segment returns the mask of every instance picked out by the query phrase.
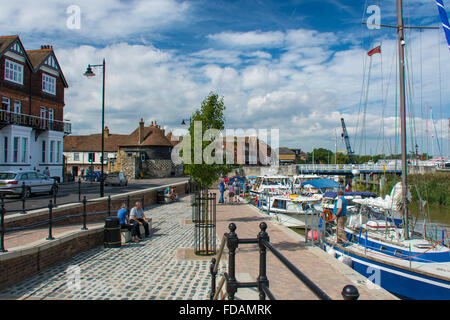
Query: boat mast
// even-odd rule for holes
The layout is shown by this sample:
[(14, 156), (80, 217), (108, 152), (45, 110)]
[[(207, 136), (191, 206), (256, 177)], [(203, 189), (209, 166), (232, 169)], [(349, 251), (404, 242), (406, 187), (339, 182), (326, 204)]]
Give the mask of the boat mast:
[(404, 48), (405, 44), (404, 35), (403, 10), (402, 5), (402, 0), (397, 0), (398, 31), (398, 41), (399, 63), (400, 98), (401, 133), (401, 144), (402, 166), (402, 206), (404, 226), (404, 238), (409, 240), (409, 225), (407, 199), (407, 161), (406, 128), (406, 114), (405, 91), (405, 71)]

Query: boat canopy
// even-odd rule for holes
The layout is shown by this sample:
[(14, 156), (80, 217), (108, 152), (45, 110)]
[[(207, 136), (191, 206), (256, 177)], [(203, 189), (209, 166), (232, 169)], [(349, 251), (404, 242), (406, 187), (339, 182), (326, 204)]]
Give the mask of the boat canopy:
[(313, 179), (315, 180), (311, 180), (303, 182), (302, 181), (302, 186), (310, 185), (315, 188), (317, 189), (330, 188), (338, 188), (342, 187), (340, 184), (333, 180), (327, 179)]
[[(375, 199), (377, 196), (378, 195), (372, 192), (344, 192), (344, 196), (359, 196), (362, 198), (374, 197)], [(327, 191), (329, 192), (325, 192), (323, 197), (325, 198), (329, 198), (334, 199), (337, 197), (337, 192), (331, 191)]]

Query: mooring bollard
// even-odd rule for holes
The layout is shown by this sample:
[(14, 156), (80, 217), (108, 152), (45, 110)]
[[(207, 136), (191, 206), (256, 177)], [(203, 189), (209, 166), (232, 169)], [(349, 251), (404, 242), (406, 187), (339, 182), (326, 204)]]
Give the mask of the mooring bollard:
[(52, 200), (49, 200), (48, 211), (49, 209), (49, 223), (48, 236), (46, 240), (54, 240), (53, 236), (52, 235), (53, 216), (52, 212), (53, 208), (53, 205)]
[(359, 294), (358, 290), (355, 286), (351, 285), (348, 285), (344, 287), (341, 293), (345, 301), (346, 300), (356, 300), (359, 298)]
[(0, 228), (1, 226), (0, 235), (1, 239), (0, 244), (0, 252), (7, 252), (4, 242), (5, 231), (4, 220), (5, 211), (4, 204), (4, 197), (2, 193), (1, 198), (1, 204), (0, 211), (1, 217)]
[(82, 226), (81, 230), (88, 230), (86, 224), (87, 210), (86, 206), (87, 208), (87, 200), (85, 195), (83, 198), (83, 228)]

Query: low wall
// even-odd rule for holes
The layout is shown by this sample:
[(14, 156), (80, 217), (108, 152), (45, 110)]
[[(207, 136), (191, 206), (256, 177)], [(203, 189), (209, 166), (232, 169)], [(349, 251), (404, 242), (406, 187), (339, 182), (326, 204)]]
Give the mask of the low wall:
[[(20, 247), (16, 247), (5, 253), (0, 253), (0, 290), (32, 276), (48, 268), (71, 258), (77, 254), (102, 245), (104, 240), (104, 226), (89, 227), (89, 230), (82, 230), (70, 231), (63, 234), (53, 241), (42, 240)], [(125, 202), (128, 196), (135, 201), (144, 198), (144, 207), (156, 203), (156, 196), (158, 191), (163, 190), (169, 185), (157, 187), (111, 196), (111, 215), (115, 215), (121, 204)], [(16, 226), (22, 226), (48, 220), (48, 210), (40, 210), (23, 215), (12, 215), (5, 218), (5, 223), (7, 229)], [(53, 214), (54, 218), (72, 214), (77, 214), (82, 212), (82, 204), (77, 203), (58, 207), (54, 209)], [(87, 204), (87, 212), (100, 212), (108, 210), (107, 196), (106, 198), (94, 199), (101, 202)], [(186, 194), (187, 182), (171, 184), (169, 186), (175, 186), (179, 195)], [(87, 221), (98, 221), (105, 218), (109, 213), (105, 212), (94, 215), (87, 216)], [(82, 217), (73, 217), (55, 224), (82, 223)], [(132, 201), (129, 206), (134, 206)]]
[(52, 266), (71, 258), (77, 254), (99, 246), (103, 244), (104, 237), (103, 226), (83, 231), (71, 231), (64, 234), (52, 241), (43, 240), (21, 247), (16, 247), (12, 251), (0, 254), (0, 290), (19, 282), (36, 274)]
[[(108, 209), (108, 197), (106, 197), (90, 200), (86, 203), (87, 222), (97, 221), (103, 219), (108, 215), (108, 211), (115, 216), (122, 203), (127, 203), (128, 195), (130, 198), (130, 207), (133, 207), (136, 201), (143, 201), (143, 207), (156, 203), (157, 199), (157, 192), (163, 190), (169, 186), (176, 186), (177, 193), (182, 196), (186, 191), (187, 182), (178, 183), (171, 184), (111, 196), (111, 205)], [(41, 210), (31, 211), (26, 214), (16, 214), (5, 216), (5, 229), (17, 227), (21, 227), (33, 224), (46, 222), (49, 218), (49, 209), (39, 209)], [(83, 212), (83, 203), (74, 203), (54, 207), (52, 215), (54, 219), (69, 215), (81, 215)], [(78, 223), (82, 224), (83, 216), (74, 216), (60, 221), (54, 222), (53, 225), (61, 225)], [(98, 212), (98, 214), (89, 214), (94, 212)]]

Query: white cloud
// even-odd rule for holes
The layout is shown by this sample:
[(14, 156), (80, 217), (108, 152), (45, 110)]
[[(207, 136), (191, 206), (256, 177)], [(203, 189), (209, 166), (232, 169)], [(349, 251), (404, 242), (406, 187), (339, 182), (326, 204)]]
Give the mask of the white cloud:
[(262, 32), (258, 31), (252, 31), (248, 32), (223, 32), (216, 34), (209, 35), (208, 38), (218, 42), (226, 46), (233, 47), (238, 47), (251, 48), (255, 47), (260, 48), (270, 48), (279, 47), (283, 44), (284, 40), (284, 33), (277, 31)]

